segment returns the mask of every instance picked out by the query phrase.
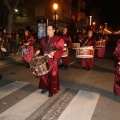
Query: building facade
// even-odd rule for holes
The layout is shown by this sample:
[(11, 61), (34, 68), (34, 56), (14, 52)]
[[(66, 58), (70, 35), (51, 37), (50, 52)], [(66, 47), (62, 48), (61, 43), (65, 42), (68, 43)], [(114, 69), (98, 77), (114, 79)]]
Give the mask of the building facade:
[(55, 14), (55, 10), (53, 8), (53, 4), (56, 3), (58, 4), (58, 9), (56, 11), (56, 19), (57, 19), (56, 23), (57, 27), (64, 27), (71, 22), (71, 0), (43, 0), (45, 1), (41, 0), (23, 0), (20, 4), (18, 8), (19, 13), (17, 13), (14, 21), (14, 29), (16, 26), (16, 30), (18, 26), (19, 28), (23, 26), (24, 28), (24, 25), (29, 26), (33, 26), (31, 27), (35, 28), (38, 20), (44, 19), (48, 19), (48, 23), (54, 23)]
[[(61, 29), (64, 27), (68, 26), (72, 21), (77, 22), (77, 26), (84, 25), (85, 23), (86, 16), (85, 15), (85, 7), (86, 5), (84, 0), (22, 0), (18, 7), (18, 13), (15, 13), (15, 17), (14, 22), (13, 29), (25, 29), (25, 27), (32, 28), (36, 30), (37, 28), (37, 21), (43, 19), (47, 19), (48, 21), (48, 23), (54, 23), (55, 21), (55, 10), (53, 8), (53, 4), (56, 3), (58, 4), (58, 9), (56, 11), (56, 26)], [(80, 23), (81, 19), (83, 21), (85, 21)]]
[(85, 12), (86, 8), (86, 2), (83, 0), (74, 0), (70, 1), (72, 2), (72, 9), (71, 16), (72, 20), (77, 24), (75, 24), (78, 30), (79, 29), (80, 30), (84, 28), (88, 28), (87, 27), (89, 24), (89, 18), (87, 17)]

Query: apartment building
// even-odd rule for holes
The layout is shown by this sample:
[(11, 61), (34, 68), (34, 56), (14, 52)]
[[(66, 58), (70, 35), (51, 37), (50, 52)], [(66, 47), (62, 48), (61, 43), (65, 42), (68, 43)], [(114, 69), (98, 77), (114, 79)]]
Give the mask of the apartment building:
[[(29, 27), (36, 29), (37, 27), (36, 25), (38, 20), (45, 19), (49, 20), (48, 21), (48, 23), (54, 23), (55, 21), (55, 10), (53, 8), (53, 4), (56, 3), (58, 4), (58, 9), (56, 11), (56, 26), (60, 28), (61, 29), (66, 26), (68, 26), (71, 22), (72, 21), (77, 22), (77, 26), (80, 26), (80, 24), (86, 24), (85, 19), (86, 19), (85, 12), (85, 7), (86, 5), (84, 0), (22, 0), (22, 1), (19, 5), (17, 9), (18, 9), (18, 13), (16, 13), (16, 16), (14, 22), (13, 28), (15, 29)], [(83, 23), (80, 23), (78, 22), (82, 20), (83, 20)]]
[(56, 19), (57, 19), (56, 23), (57, 27), (64, 27), (70, 23), (71, 21), (71, 0), (21, 0), (23, 1), (19, 4), (18, 8), (18, 12), (14, 21), (14, 28), (22, 27), (27, 26), (31, 26), (36, 29), (36, 25), (38, 20), (44, 19), (48, 19), (48, 23), (54, 23), (55, 11), (53, 8), (53, 4), (56, 3), (58, 4), (58, 9), (56, 11)]

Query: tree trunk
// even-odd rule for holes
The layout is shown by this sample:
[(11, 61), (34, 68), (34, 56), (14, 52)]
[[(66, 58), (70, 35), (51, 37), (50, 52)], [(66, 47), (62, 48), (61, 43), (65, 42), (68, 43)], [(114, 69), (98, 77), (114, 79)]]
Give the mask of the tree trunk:
[(13, 20), (14, 14), (14, 10), (17, 6), (19, 4), (20, 0), (14, 0), (14, 4), (12, 4), (13, 2), (13, 0), (3, 0), (4, 3), (7, 7), (9, 12), (8, 15), (8, 26), (7, 31), (10, 35), (12, 31), (13, 22), (14, 18)]
[(13, 13), (9, 13), (8, 16), (8, 24), (7, 31), (10, 35), (12, 33), (13, 21)]

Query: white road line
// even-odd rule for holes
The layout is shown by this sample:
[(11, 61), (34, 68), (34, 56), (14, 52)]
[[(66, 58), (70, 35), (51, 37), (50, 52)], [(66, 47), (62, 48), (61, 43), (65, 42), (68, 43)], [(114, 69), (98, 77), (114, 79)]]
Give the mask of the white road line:
[(10, 108), (6, 110), (6, 111), (1, 114), (0, 115), (0, 119), (3, 120), (25, 120), (27, 118), (38, 108), (46, 101), (50, 98), (45, 94), (41, 94), (40, 91), (41, 90), (38, 90), (34, 92), (33, 93), (22, 100)]
[(92, 92), (84, 91), (82, 91), (80, 90), (73, 99), (67, 107), (63, 112), (58, 119), (59, 120), (91, 120), (93, 114), (97, 103), (99, 98), (100, 94)]
[(13, 82), (5, 86), (0, 88), (0, 99), (6, 96), (19, 89), (23, 87), (29, 83), (27, 82), (26, 82), (17, 81)]

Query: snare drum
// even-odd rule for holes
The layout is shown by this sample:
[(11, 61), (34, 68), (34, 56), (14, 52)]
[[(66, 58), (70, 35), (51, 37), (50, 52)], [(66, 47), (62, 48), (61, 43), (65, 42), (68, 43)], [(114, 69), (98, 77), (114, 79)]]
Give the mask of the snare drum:
[(35, 76), (41, 76), (47, 74), (50, 70), (49, 63), (48, 65), (47, 59), (48, 61), (48, 56), (38, 56), (31, 60), (30, 64), (29, 62), (30, 66), (30, 67), (32, 71)]
[(68, 53), (67, 44), (64, 44), (64, 46), (63, 53), (61, 57), (67, 57), (68, 55)]
[(96, 49), (104, 48), (105, 46), (105, 41), (97, 41), (96, 44)]
[(94, 54), (94, 50), (92, 46), (88, 46), (90, 47), (82, 47), (78, 49), (76, 49), (76, 57), (79, 58), (93, 58)]
[(72, 49), (76, 49), (80, 48), (80, 43), (72, 43)]
[(67, 57), (68, 55), (68, 49), (64, 48), (63, 51), (63, 53), (61, 57)]

